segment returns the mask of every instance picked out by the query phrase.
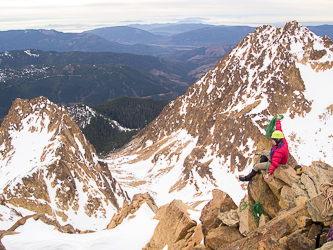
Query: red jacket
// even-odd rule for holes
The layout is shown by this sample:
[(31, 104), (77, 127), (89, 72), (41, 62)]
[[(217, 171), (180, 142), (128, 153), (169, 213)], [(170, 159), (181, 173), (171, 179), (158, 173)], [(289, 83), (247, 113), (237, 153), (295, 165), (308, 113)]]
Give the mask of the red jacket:
[[(271, 157), (270, 155), (271, 164), (269, 168), (268, 173), (272, 174), (279, 165), (279, 164), (283, 164), (283, 165), (287, 163), (289, 154), (288, 144), (285, 138), (284, 137), (282, 146), (273, 146), (271, 150)], [(281, 124), (280, 120), (277, 120), (276, 123), (276, 130), (278, 130), (282, 132)]]

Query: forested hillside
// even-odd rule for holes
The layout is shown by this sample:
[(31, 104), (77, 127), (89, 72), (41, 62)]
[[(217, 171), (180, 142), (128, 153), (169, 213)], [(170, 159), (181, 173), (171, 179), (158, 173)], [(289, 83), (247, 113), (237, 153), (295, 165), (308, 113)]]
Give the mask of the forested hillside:
[[(107, 153), (123, 146), (128, 142), (143, 128), (157, 117), (169, 101), (165, 100), (158, 100), (138, 98), (120, 97), (101, 104), (91, 106), (88, 108), (81, 104), (68, 108), (70, 114), (79, 126), (86, 137), (94, 146), (96, 150), (99, 154)], [(80, 117), (76, 119), (75, 117)]]
[(0, 53), (0, 121), (7, 114), (13, 100), (17, 98), (30, 99), (40, 96), (45, 96), (53, 102), (63, 105), (73, 105), (79, 103), (90, 105), (99, 104), (121, 96), (149, 98), (171, 100), (186, 92), (188, 86), (195, 82), (195, 78), (187, 75), (188, 70), (184, 63), (163, 60), (156, 57), (103, 52), (99, 53), (69, 52), (60, 53), (56, 52), (46, 52), (38, 50), (20, 50)]

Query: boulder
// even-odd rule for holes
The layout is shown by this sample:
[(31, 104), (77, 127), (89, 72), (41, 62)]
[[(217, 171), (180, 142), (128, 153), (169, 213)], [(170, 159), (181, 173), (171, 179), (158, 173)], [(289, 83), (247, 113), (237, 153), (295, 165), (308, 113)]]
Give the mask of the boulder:
[(310, 177), (316, 187), (316, 190), (319, 195), (319, 188), (321, 184), (327, 182), (331, 183), (333, 180), (333, 168), (329, 165), (325, 163), (317, 161), (315, 163), (314, 161), (310, 167), (303, 166), (303, 175), (304, 173)]
[(288, 165), (280, 165), (274, 172), (274, 177), (281, 180), (282, 181), (287, 184), (291, 187), (294, 183), (298, 183), (299, 182), (301, 177), (300, 176), (296, 174), (296, 172), (293, 168)]
[(295, 199), (296, 206), (300, 206), (305, 205), (305, 204), (308, 199), (309, 198), (302, 196), (300, 196)]
[(284, 182), (274, 177), (274, 174), (267, 182), (268, 185), (271, 190), (275, 196), (279, 199), (282, 197), (280, 197), (281, 191), (281, 190), (285, 184)]
[(259, 200), (260, 198), (260, 203), (264, 212), (270, 216), (272, 218), (274, 218), (280, 210), (279, 201), (277, 198), (270, 189), (268, 185), (264, 180), (262, 174), (258, 174), (249, 182), (248, 187), (248, 194), (251, 199), (255, 202)]
[(259, 223), (259, 227), (261, 227), (269, 222), (269, 217), (263, 214), (260, 216)]
[(226, 193), (220, 190), (216, 189), (212, 190), (213, 199), (208, 202), (204, 207), (202, 210), (201, 217), (200, 215), (200, 220), (203, 226), (203, 234), (206, 236), (211, 229), (216, 228), (221, 224), (221, 220), (218, 218), (218, 214), (229, 211), (233, 209), (237, 209), (236, 205), (230, 196)]
[(185, 242), (193, 235), (196, 226), (196, 222), (191, 219), (187, 210), (191, 208), (179, 200), (173, 200), (167, 208), (163, 217), (155, 228), (154, 233), (150, 241), (146, 246), (146, 250), (159, 249), (163, 249), (167, 245), (169, 249), (177, 248), (186, 246)]
[(288, 236), (287, 237), (286, 242), (290, 250), (302, 250), (315, 249), (315, 241), (313, 241), (304, 236), (305, 235), (300, 234), (300, 232), (295, 232)]
[[(296, 231), (299, 229), (304, 227), (304, 222), (310, 217), (305, 206), (301, 206), (290, 209), (284, 213), (276, 217), (263, 226), (258, 228), (252, 232), (250, 232), (246, 238), (237, 241), (224, 248), (224, 250), (244, 249), (279, 249), (283, 249), (286, 247), (279, 243), (279, 239)], [(263, 245), (259, 248), (259, 243)], [(264, 241), (266, 243), (260, 243)], [(253, 248), (249, 248), (250, 245)], [(273, 241), (270, 240), (273, 239)]]
[(333, 241), (331, 241), (326, 243), (320, 248), (317, 249), (319, 250), (329, 250), (333, 249)]
[(170, 205), (168, 204), (164, 204), (166, 205), (161, 206), (158, 210), (155, 216), (154, 215), (154, 219), (159, 220), (161, 220), (164, 216), (168, 206)]
[(322, 226), (318, 224), (312, 224), (310, 228), (309, 232), (307, 236), (308, 239), (312, 240), (316, 240), (318, 234), (319, 235), (322, 231)]
[(323, 213), (325, 209), (325, 198), (323, 194), (320, 194), (315, 197), (306, 201), (306, 206), (311, 218), (314, 222), (327, 222), (332, 220), (333, 210), (331, 207), (327, 212), (327, 215), (323, 214)]
[(308, 194), (299, 184), (293, 183), (293, 185), (291, 187), (297, 198), (298, 197), (302, 197), (300, 196), (304, 197), (309, 198)]
[(193, 236), (188, 240), (187, 245), (183, 250), (186, 250), (195, 249), (193, 248), (199, 246), (202, 241), (203, 241), (204, 237), (203, 233), (202, 232), (202, 224), (200, 224), (195, 228)]
[(240, 204), (244, 204), (244, 207), (246, 204), (246, 207), (241, 208), (243, 209), (238, 209), (239, 223), (239, 230), (241, 234), (245, 236), (250, 232), (257, 228), (257, 226), (253, 215), (249, 209), (248, 210), (248, 206), (252, 206), (254, 204), (253, 200), (250, 199), (248, 195), (246, 195), (242, 200)]
[(205, 244), (208, 249), (222, 249), (227, 246), (236, 241), (237, 241), (244, 238), (243, 237), (239, 232), (237, 228), (225, 226), (221, 226), (213, 229), (209, 231), (209, 232), (205, 239)]
[(290, 186), (286, 185), (285, 184), (281, 190), (281, 196), (280, 194), (281, 200), (280, 198), (279, 204), (281, 208), (288, 208), (286, 209), (292, 208), (296, 206), (295, 200), (296, 196)]
[(310, 198), (312, 198), (318, 195), (317, 189), (313, 181), (312, 180), (307, 174), (303, 173), (301, 176), (301, 181), (305, 187), (308, 194)]
[(228, 226), (231, 227), (237, 227), (239, 226), (239, 222), (238, 209), (234, 209), (236, 210), (232, 210), (222, 213), (218, 214), (218, 218), (222, 221), (223, 224)]

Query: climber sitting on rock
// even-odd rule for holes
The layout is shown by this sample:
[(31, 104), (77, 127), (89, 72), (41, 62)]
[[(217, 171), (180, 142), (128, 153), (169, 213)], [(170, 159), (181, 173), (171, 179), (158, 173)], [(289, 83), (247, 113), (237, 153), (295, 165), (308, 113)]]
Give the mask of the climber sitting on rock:
[[(249, 181), (261, 170), (266, 170), (267, 162), (268, 158), (271, 163), (269, 167), (268, 172), (264, 178), (266, 182), (271, 174), (272, 175), (276, 168), (281, 164), (286, 164), (288, 160), (289, 153), (288, 144), (286, 140), (282, 131), (281, 125), (281, 121), (280, 121), (282, 117), (278, 115), (276, 122), (276, 130), (272, 133), (271, 137), (273, 145), (270, 152), (265, 150), (263, 152), (261, 158), (260, 163), (255, 164), (252, 171), (248, 175), (243, 177), (238, 177), (242, 181)], [(263, 156), (267, 156), (266, 163), (264, 159), (263, 161)]]

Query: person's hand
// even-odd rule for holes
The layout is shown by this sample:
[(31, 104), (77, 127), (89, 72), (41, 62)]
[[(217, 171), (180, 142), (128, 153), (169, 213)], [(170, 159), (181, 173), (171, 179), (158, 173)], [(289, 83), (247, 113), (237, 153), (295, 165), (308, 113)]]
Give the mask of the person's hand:
[(277, 114), (277, 119), (280, 120), (282, 119), (282, 116), (278, 115)]
[(264, 176), (264, 180), (267, 181), (269, 178), (269, 174), (267, 174)]

